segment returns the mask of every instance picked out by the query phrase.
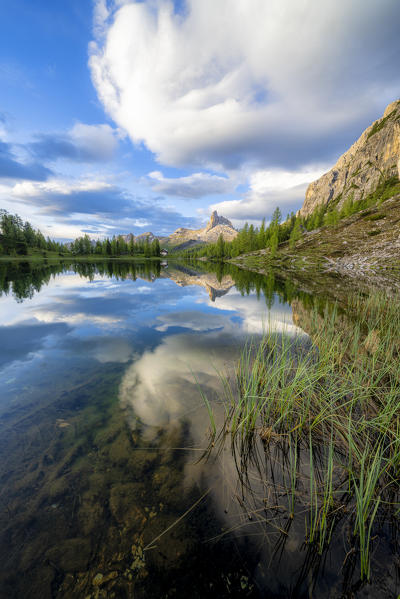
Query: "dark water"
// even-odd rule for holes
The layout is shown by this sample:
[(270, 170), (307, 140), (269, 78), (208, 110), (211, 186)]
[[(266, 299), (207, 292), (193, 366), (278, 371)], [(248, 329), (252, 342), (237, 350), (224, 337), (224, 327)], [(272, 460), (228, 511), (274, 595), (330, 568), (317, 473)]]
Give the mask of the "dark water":
[(265, 501), (271, 506), (271, 480), (280, 480), (279, 456), (267, 456), (257, 447), (244, 481), (229, 443), (205, 460), (203, 456), (209, 445), (210, 422), (200, 389), (212, 403), (216, 418), (222, 419), (224, 407), (218, 402), (223, 384), (220, 373), (233, 377), (235, 361), (248, 337), (259, 338), (266, 326), (308, 342), (306, 332), (293, 323), (292, 305), (307, 308), (314, 300), (275, 279), (218, 266), (210, 273), (204, 265), (173, 267), (151, 263), (133, 266), (124, 264), (59, 266), (0, 265), (0, 357), (1, 379), (0, 410), (0, 598), (40, 598), (295, 597), (397, 597), (399, 591), (398, 540), (392, 529), (385, 532), (387, 543), (374, 549), (372, 583), (359, 585), (356, 565), (347, 557), (346, 522), (339, 523), (331, 547), (321, 555), (305, 544), (303, 515), (289, 522), (279, 485), (274, 485), (273, 519)]

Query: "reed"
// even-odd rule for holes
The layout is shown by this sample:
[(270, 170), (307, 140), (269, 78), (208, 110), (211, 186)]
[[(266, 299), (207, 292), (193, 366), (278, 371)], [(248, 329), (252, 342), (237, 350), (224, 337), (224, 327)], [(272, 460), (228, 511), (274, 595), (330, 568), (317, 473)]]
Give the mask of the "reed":
[[(277, 442), (286, 449), (288, 474), (285, 485), (290, 518), (295, 516), (298, 478), (308, 476), (308, 497), (301, 497), (301, 504), (307, 506), (306, 541), (316, 545), (320, 554), (330, 542), (334, 525), (341, 516), (344, 505), (353, 523), (355, 549), (359, 552), (360, 579), (369, 579), (372, 532), (379, 513), (389, 509), (393, 515), (399, 512), (400, 434), (400, 312), (397, 302), (388, 302), (383, 293), (371, 293), (368, 297), (350, 296), (346, 313), (328, 304), (322, 314), (316, 307), (309, 315), (311, 339), (305, 345), (301, 338), (275, 333), (267, 328), (261, 341), (250, 341), (244, 348), (237, 366), (235, 383), (230, 384), (224, 379), (224, 398), (226, 418), (223, 429), (230, 432), (230, 438), (241, 469), (247, 467), (245, 458), (259, 435), (266, 449)], [(204, 397), (215, 437), (217, 433), (210, 403)], [(302, 465), (298, 455), (301, 446)], [(316, 452), (321, 458), (315, 463)], [(304, 463), (309, 467), (305, 475)]]

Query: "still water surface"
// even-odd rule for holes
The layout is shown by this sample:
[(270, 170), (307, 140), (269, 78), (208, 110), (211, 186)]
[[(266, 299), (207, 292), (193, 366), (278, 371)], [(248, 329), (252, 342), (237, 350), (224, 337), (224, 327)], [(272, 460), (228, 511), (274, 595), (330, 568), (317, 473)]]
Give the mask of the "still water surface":
[[(284, 509), (278, 524), (268, 520), (265, 478), (275, 473), (262, 471), (262, 451), (242, 482), (230, 444), (204, 460), (209, 443), (210, 422), (200, 389), (213, 405), (216, 417), (223, 417), (223, 406), (218, 402), (221, 392), (221, 373), (233, 378), (235, 363), (246, 340), (261, 338), (265, 326), (295, 336), (307, 344), (307, 334), (294, 323), (291, 304), (294, 292), (268, 278), (237, 271), (152, 264), (141, 265), (44, 267), (33, 272), (29, 267), (2, 267), (0, 274), (0, 362), (1, 374), (0, 419), (0, 524), (0, 598), (45, 598), (272, 597), (340, 597), (344, 587), (343, 561), (347, 554), (344, 542), (318, 558), (303, 542), (303, 524), (286, 528)], [(382, 571), (386, 582), (379, 581), (360, 596), (395, 597), (397, 582), (394, 561), (389, 561)], [(279, 512), (279, 493), (275, 494), (275, 509)]]

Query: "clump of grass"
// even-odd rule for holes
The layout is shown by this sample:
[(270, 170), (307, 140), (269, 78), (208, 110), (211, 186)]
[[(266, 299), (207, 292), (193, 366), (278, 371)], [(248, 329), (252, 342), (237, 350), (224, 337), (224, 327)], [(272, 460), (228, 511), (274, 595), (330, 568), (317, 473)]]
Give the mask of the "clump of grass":
[(375, 122), (368, 134), (367, 139), (369, 139), (374, 135), (384, 128), (388, 122), (396, 113), (396, 109), (392, 111), (387, 115), (387, 116)]
[(385, 218), (385, 215), (380, 213), (376, 213), (374, 214), (369, 214), (364, 217), (364, 220), (371, 221), (377, 221)]
[(240, 456), (239, 467), (244, 470), (252, 447), (260, 434), (266, 453), (270, 446), (278, 444), (286, 457), (281, 465), (290, 518), (294, 517), (298, 497), (297, 488), (300, 478), (308, 492), (299, 501), (307, 507), (306, 542), (315, 545), (320, 554), (329, 544), (335, 523), (346, 511), (353, 523), (353, 549), (359, 552), (360, 579), (370, 579), (370, 557), (373, 531), (379, 514), (388, 509), (395, 513), (399, 508), (400, 444), (400, 312), (397, 302), (388, 302), (385, 295), (376, 293), (366, 297), (356, 296), (349, 298), (347, 317), (335, 307), (327, 306), (322, 314), (316, 308), (309, 314), (311, 342), (305, 346), (302, 339), (267, 331), (260, 343), (250, 342), (244, 349), (238, 364), (236, 385), (226, 390), (225, 407), (227, 416), (222, 437), (229, 431), (236, 455)]

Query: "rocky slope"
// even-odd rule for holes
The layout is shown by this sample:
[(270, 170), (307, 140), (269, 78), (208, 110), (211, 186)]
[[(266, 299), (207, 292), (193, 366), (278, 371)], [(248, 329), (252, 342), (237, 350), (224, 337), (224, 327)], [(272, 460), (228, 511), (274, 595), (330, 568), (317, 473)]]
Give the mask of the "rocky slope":
[(234, 239), (238, 233), (234, 228), (231, 222), (224, 217), (220, 216), (215, 210), (211, 216), (210, 220), (204, 228), (196, 230), (181, 228), (177, 229), (174, 233), (167, 238), (162, 238), (162, 245), (173, 247), (176, 249), (184, 249), (200, 243), (215, 243), (221, 234), (226, 242)]
[(287, 242), (280, 245), (276, 258), (271, 262), (268, 249), (239, 256), (231, 261), (237, 265), (261, 273), (267, 271), (272, 265), (280, 270), (283, 276), (293, 279), (313, 279), (318, 288), (323, 284), (320, 275), (331, 275), (337, 278), (333, 285), (338, 286), (343, 279), (352, 279), (356, 285), (375, 284), (394, 287), (400, 291), (400, 195), (398, 194), (374, 208), (366, 209), (341, 220), (336, 227), (324, 227), (304, 234), (292, 249)]
[(335, 203), (340, 210), (347, 198), (352, 198), (356, 201), (375, 191), (380, 181), (387, 179), (394, 175), (400, 176), (400, 99), (388, 105), (383, 116), (366, 129), (358, 140), (339, 159), (333, 168), (316, 181), (310, 184), (306, 192), (306, 198), (300, 212), (303, 216), (307, 216), (319, 205)]

